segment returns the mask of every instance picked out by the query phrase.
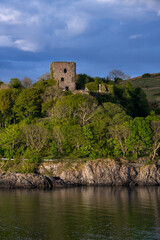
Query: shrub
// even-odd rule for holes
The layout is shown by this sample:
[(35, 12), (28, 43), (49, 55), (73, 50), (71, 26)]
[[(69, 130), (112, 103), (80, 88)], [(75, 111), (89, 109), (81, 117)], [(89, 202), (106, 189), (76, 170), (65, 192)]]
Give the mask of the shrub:
[(98, 88), (99, 84), (95, 82), (90, 82), (86, 84), (85, 83), (85, 87), (89, 90), (88, 91), (94, 92), (98, 91)]
[(142, 75), (142, 78), (147, 78), (151, 77), (151, 74), (147, 73), (146, 73)]

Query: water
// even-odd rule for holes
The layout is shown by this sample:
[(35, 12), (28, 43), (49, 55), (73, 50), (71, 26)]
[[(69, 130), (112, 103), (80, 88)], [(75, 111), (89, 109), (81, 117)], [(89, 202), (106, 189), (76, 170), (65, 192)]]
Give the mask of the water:
[(150, 188), (140, 187), (129, 188), (121, 187), (114, 188), (108, 187), (85, 187), (81, 188), (73, 188), (48, 191), (30, 190), (0, 190), (0, 239), (14, 240), (92, 240), (121, 239), (125, 240), (138, 239), (160, 239), (160, 187), (148, 187)]

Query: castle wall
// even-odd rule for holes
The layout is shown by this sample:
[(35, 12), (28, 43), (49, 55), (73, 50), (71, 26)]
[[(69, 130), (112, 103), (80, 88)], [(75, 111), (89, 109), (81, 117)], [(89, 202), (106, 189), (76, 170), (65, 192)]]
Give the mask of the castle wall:
[(58, 81), (58, 86), (63, 89), (66, 90), (75, 90), (76, 88), (76, 63), (74, 62), (55, 62), (51, 63), (51, 74), (53, 71), (53, 75), (54, 79)]

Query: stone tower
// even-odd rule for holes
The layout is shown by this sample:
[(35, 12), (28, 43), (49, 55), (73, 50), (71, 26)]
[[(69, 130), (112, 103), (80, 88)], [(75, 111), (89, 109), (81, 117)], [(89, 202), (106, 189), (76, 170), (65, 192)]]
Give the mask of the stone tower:
[(51, 71), (51, 77), (54, 77), (55, 81), (56, 79), (58, 83), (58, 86), (64, 90), (75, 90), (76, 88), (76, 63), (74, 62), (53, 62), (50, 67)]

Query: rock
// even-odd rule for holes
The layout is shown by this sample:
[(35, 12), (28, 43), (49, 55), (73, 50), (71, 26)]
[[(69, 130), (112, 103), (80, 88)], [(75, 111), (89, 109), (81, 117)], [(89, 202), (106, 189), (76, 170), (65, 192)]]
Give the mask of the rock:
[(137, 166), (137, 164), (130, 164), (126, 162), (124, 163), (113, 160), (105, 159), (107, 160), (96, 160), (90, 161), (86, 163), (60, 163), (55, 164), (53, 163), (43, 163), (35, 174), (5, 173), (0, 173), (0, 188), (35, 188), (42, 189), (61, 188), (74, 186), (81, 185), (93, 185), (124, 186), (147, 185), (160, 185), (160, 166), (155, 164), (149, 165), (143, 165)]
[(57, 163), (59, 164), (49, 163), (48, 166), (46, 162), (44, 165), (39, 168), (39, 172), (42, 174), (47, 171), (54, 176), (58, 176), (66, 183), (84, 185), (103, 185), (116, 186), (120, 185), (123, 186), (146, 185), (160, 185), (160, 169), (158, 165), (152, 164), (154, 165), (130, 164), (126, 162), (118, 162), (114, 160), (107, 159), (105, 160), (94, 160), (83, 164), (81, 163), (75, 163), (68, 165), (68, 163)]
[(29, 174), (13, 173), (3, 174), (5, 173), (1, 174), (0, 175), (0, 188), (33, 188), (44, 189), (48, 189), (56, 187), (60, 187), (65, 186), (65, 183), (60, 179), (56, 179), (52, 177), (43, 176), (38, 174)]

